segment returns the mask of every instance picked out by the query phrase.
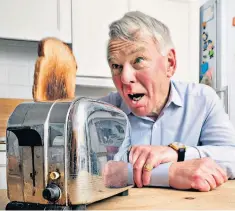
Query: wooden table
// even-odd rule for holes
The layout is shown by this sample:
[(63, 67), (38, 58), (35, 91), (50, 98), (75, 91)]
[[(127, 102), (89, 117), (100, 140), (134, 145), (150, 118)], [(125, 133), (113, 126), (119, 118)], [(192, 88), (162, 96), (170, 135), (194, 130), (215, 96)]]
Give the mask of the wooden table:
[(25, 99), (14, 99), (4, 98), (0, 98), (0, 137), (5, 137), (6, 135), (6, 128), (8, 119), (11, 113), (13, 112), (17, 105), (18, 105), (23, 102), (27, 101), (31, 101), (33, 100)]
[[(235, 181), (229, 181), (220, 187), (210, 192), (183, 191), (174, 190), (165, 188), (132, 188), (129, 192), (129, 196), (115, 196), (95, 203), (88, 206), (88, 210), (103, 210), (107, 209), (120, 210), (132, 210), (137, 209), (142, 210), (149, 209), (171, 210), (175, 209), (182, 210), (216, 210), (220, 209), (225, 210), (235, 210)], [(0, 190), (0, 210), (5, 209), (6, 204), (8, 203), (7, 194), (6, 190)]]

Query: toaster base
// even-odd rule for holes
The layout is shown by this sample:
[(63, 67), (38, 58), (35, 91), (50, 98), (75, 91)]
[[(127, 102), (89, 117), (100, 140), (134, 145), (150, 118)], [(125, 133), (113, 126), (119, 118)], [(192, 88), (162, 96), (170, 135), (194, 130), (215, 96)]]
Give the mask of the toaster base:
[[(54, 204), (44, 204), (32, 203), (22, 202), (12, 201), (7, 204), (5, 210), (86, 210), (87, 205), (85, 204), (76, 205), (66, 206)], [(129, 192), (128, 190), (124, 190), (126, 191), (116, 194), (116, 196), (128, 196)], [(113, 196), (115, 196), (114, 194)], [(104, 198), (103, 200), (105, 200)]]
[(8, 203), (5, 209), (6, 210), (86, 210), (86, 205), (80, 204), (82, 205), (66, 206), (59, 205), (53, 204), (39, 204), (35, 203), (17, 202), (12, 202)]

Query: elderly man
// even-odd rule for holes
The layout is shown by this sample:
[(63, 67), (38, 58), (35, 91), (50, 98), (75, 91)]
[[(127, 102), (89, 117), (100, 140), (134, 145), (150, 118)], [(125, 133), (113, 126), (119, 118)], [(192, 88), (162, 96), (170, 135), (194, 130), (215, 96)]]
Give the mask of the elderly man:
[(175, 82), (170, 78), (174, 75), (176, 68), (176, 54), (168, 28), (161, 22), (141, 12), (129, 12), (122, 18), (110, 24), (110, 39), (108, 45), (108, 61), (112, 74), (113, 82), (118, 90), (101, 99), (116, 106), (127, 114), (131, 125), (131, 135), (129, 143), (124, 143), (120, 150), (124, 152), (130, 144), (132, 147), (128, 156), (129, 163), (125, 162), (124, 156), (120, 156), (118, 161), (112, 161), (107, 164), (104, 171), (104, 177), (106, 185), (114, 187), (119, 187), (135, 183), (137, 187), (150, 186), (172, 187), (178, 189), (196, 189), (200, 191), (208, 191), (214, 189), (230, 179), (235, 178), (235, 131), (218, 97), (212, 88), (206, 85)]

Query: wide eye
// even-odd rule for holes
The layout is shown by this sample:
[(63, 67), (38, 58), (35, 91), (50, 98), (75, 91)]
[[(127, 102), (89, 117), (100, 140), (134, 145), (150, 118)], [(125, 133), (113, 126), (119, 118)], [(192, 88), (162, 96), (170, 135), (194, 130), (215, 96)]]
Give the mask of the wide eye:
[(118, 75), (122, 72), (123, 66), (121, 65), (116, 64), (112, 64), (111, 66), (112, 74), (114, 75)]
[(117, 64), (112, 64), (111, 67), (112, 65), (112, 69), (118, 69), (119, 67), (119, 65)]
[(136, 64), (140, 63), (145, 59), (142, 57), (138, 57), (136, 58), (134, 63)]

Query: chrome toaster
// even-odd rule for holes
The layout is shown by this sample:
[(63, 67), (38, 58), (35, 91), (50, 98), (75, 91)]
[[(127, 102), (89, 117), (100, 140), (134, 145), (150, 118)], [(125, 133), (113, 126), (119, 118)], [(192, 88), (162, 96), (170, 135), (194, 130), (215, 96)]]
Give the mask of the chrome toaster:
[(126, 141), (129, 134), (129, 125), (127, 117), (120, 109), (106, 103), (83, 97), (70, 101), (40, 102), (29, 102), (18, 105), (8, 120), (7, 133), (7, 187), (9, 202), (6, 207), (7, 210), (14, 209), (85, 209), (88, 204), (116, 195), (127, 195), (130, 186), (122, 188), (111, 188), (105, 187), (102, 176), (102, 170), (104, 166), (109, 160), (113, 160), (121, 145)]

